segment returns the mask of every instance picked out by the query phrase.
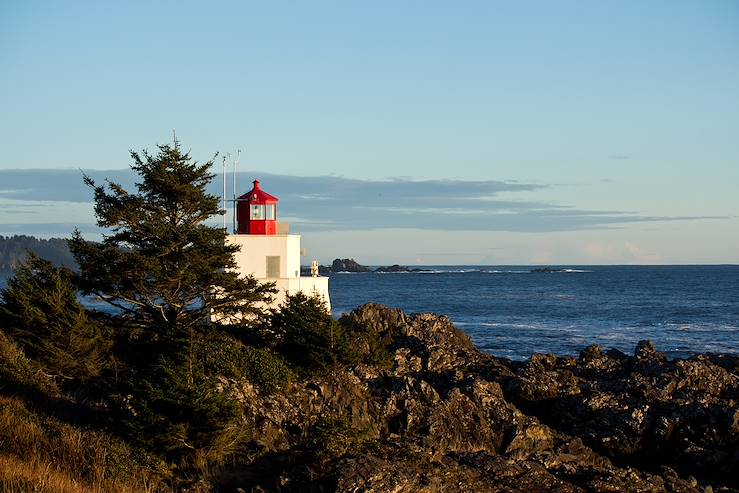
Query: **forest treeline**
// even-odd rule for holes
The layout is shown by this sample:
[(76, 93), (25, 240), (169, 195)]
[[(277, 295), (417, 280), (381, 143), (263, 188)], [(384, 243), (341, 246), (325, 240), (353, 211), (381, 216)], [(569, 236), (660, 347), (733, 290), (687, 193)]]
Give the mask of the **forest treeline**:
[(27, 253), (30, 251), (37, 255), (50, 261), (56, 265), (61, 265), (73, 268), (76, 264), (68, 246), (66, 239), (58, 238), (43, 239), (25, 235), (20, 235), (6, 236), (0, 235), (0, 275), (12, 272), (27, 257)]

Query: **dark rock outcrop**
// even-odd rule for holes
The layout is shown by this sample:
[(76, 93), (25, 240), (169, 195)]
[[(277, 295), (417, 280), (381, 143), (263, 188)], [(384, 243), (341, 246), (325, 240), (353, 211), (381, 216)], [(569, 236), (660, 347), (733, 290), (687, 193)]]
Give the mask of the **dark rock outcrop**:
[(535, 268), (530, 270), (530, 272), (535, 273), (553, 273), (564, 272), (564, 269), (558, 268), (544, 267), (542, 268)]
[(382, 266), (375, 269), (374, 272), (387, 273), (393, 273), (414, 272), (426, 272), (426, 269), (414, 268), (410, 268), (406, 266), (402, 266), (397, 264), (390, 266)]
[[(353, 259), (347, 259), (334, 259), (331, 265), (318, 265), (320, 275), (328, 275), (332, 273), (369, 273), (374, 271), (370, 268), (360, 264)], [(306, 275), (311, 275), (311, 266), (301, 266), (301, 275), (308, 276)]]
[[(319, 266), (319, 275), (327, 275), (331, 273), (369, 273), (373, 272), (382, 273), (401, 273), (426, 272), (426, 269), (416, 268), (412, 268), (396, 264), (389, 266), (381, 266), (374, 269), (360, 264), (353, 259), (335, 259), (330, 266), (322, 265)], [(310, 266), (301, 266), (301, 275), (311, 275)]]
[(337, 272), (351, 272), (355, 273), (360, 272), (370, 272), (373, 270), (368, 267), (362, 265), (358, 263), (353, 259), (334, 259), (331, 266), (331, 271), (336, 273)]
[(599, 346), (592, 346), (582, 351), (578, 359), (547, 357), (545, 362), (538, 356), (517, 367), (515, 377), (506, 380), (503, 384), (507, 398), (525, 412), (536, 417), (553, 428), (573, 436), (581, 437), (585, 444), (619, 464), (655, 471), (665, 468), (709, 482), (739, 488), (735, 466), (739, 464), (739, 358), (733, 356), (701, 355), (685, 360), (668, 361), (648, 340), (637, 345), (633, 358), (616, 351), (603, 352)]
[[(641, 343), (632, 357), (590, 346), (577, 358), (536, 355), (523, 364), (500, 359), (478, 351), (466, 335), (454, 327), (446, 317), (427, 314), (410, 315), (370, 303), (341, 318), (346, 331), (383, 341), (392, 357), (392, 364), (381, 367), (362, 364), (296, 383), (285, 394), (265, 395), (248, 383), (223, 381), (223, 388), (239, 399), (247, 413), (244, 428), (251, 433), (255, 459), (249, 464), (224, 471), (221, 485), (246, 491), (435, 492), (522, 492), (545, 491), (572, 492), (683, 492), (736, 491), (738, 484), (730, 469), (739, 463), (737, 397), (739, 360), (725, 356), (703, 356), (683, 361), (667, 361), (648, 343)], [(317, 428), (324, 434), (316, 439)]]

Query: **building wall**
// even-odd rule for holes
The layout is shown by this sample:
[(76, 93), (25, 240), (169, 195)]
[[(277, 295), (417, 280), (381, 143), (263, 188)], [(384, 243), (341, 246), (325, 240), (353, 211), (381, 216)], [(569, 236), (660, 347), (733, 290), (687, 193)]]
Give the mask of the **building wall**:
[(250, 273), (257, 278), (267, 278), (266, 261), (266, 256), (280, 256), (279, 278), (289, 278), (300, 277), (300, 235), (228, 235), (226, 241), (230, 244), (236, 244), (242, 248), (234, 255), (240, 272)]
[(301, 249), (301, 239), (300, 235), (285, 235), (287, 239), (287, 250), (289, 253), (286, 258), (286, 278), (300, 277)]
[[(328, 286), (328, 277), (300, 277), (300, 235), (229, 235), (226, 239), (227, 243), (239, 245), (241, 249), (235, 255), (238, 271), (243, 274), (252, 274), (259, 282), (274, 282), (278, 291), (269, 307), (276, 307), (284, 301), (287, 294), (294, 294), (301, 291), (309, 295), (315, 293), (323, 299), (330, 311), (331, 307)], [(280, 256), (279, 277), (267, 277), (267, 256)]]

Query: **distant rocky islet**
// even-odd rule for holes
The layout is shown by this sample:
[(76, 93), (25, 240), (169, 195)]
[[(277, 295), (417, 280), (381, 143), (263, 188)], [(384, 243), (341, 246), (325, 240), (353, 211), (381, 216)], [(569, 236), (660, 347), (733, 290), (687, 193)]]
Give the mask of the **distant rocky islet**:
[[(388, 266), (381, 266), (374, 268), (360, 264), (352, 258), (348, 258), (340, 259), (338, 258), (333, 260), (332, 265), (319, 265), (319, 274), (324, 275), (334, 273), (394, 273), (427, 272), (427, 269), (413, 268), (396, 264)], [(308, 265), (301, 267), (303, 274), (310, 274), (310, 268)]]

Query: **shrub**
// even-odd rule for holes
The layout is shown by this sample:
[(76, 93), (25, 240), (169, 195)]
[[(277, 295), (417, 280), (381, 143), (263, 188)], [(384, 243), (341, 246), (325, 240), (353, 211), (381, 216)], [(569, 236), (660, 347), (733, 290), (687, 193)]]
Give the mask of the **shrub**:
[(268, 348), (257, 348), (246, 345), (228, 336), (217, 333), (213, 333), (198, 339), (196, 344), (197, 352), (197, 359), (202, 366), (203, 371), (213, 376), (219, 375), (237, 380), (245, 379), (257, 385), (265, 391), (269, 393), (285, 389), (293, 378), (293, 373), (283, 358), (272, 350)]
[(285, 361), (280, 355), (269, 349), (263, 348), (255, 348), (247, 347), (244, 355), (245, 365), (244, 377), (251, 382), (259, 386), (267, 392), (273, 392), (286, 389), (289, 384), (294, 377), (294, 374)]
[(240, 410), (236, 403), (226, 394), (218, 390), (216, 379), (203, 372), (199, 364), (191, 357), (181, 355), (171, 359), (161, 357), (158, 363), (149, 369), (147, 373), (139, 372), (129, 384), (130, 395), (126, 403), (128, 410), (124, 423), (131, 437), (148, 448), (164, 455), (184, 468), (201, 467), (211, 463), (219, 464), (233, 454), (245, 437), (245, 431), (239, 425)]
[(7, 337), (4, 333), (0, 330), (0, 390), (37, 394), (54, 393), (58, 391), (53, 381), (44, 374), (41, 369), (26, 357), (22, 350)]
[(95, 321), (90, 319), (77, 298), (77, 290), (73, 284), (73, 272), (65, 267), (56, 267), (50, 262), (29, 253), (27, 261), (19, 267), (4, 289), (0, 293), (0, 324), (11, 338), (20, 346), (29, 357), (39, 362), (46, 372), (62, 379), (86, 382), (99, 375), (104, 366), (110, 342), (107, 332)]
[(369, 437), (366, 431), (352, 427), (349, 418), (343, 415), (337, 416), (325, 416), (319, 419), (310, 429), (307, 444), (308, 451), (320, 460), (327, 460), (336, 458), (344, 455), (351, 450), (357, 449), (368, 441)]
[(328, 312), (322, 299), (317, 296), (308, 296), (301, 292), (288, 296), (286, 300), (277, 310), (272, 312), (269, 318), (269, 328), (274, 335), (276, 350), (281, 354), (294, 366), (305, 373), (322, 372), (336, 364), (354, 364), (360, 361), (360, 357), (353, 348), (351, 339), (347, 336), (342, 326), (337, 323)]

